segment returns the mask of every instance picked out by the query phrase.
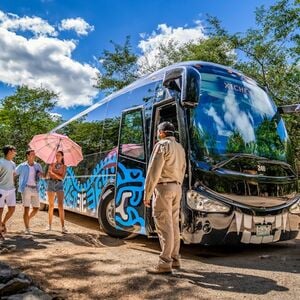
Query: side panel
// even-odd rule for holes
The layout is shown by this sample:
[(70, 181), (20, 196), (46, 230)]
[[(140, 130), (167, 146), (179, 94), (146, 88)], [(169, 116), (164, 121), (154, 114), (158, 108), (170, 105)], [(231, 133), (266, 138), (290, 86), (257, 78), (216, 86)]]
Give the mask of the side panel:
[(124, 231), (137, 233), (146, 234), (145, 213), (145, 208), (143, 203), (144, 185), (146, 169), (145, 141), (143, 107), (141, 107), (125, 111), (122, 116), (119, 142), (116, 186), (115, 209), (115, 221), (117, 228)]
[[(100, 197), (102, 193), (108, 185), (113, 185), (115, 181), (116, 165), (116, 151), (113, 155), (109, 155), (94, 166), (94, 168), (89, 176), (83, 177), (77, 177), (73, 168), (68, 168), (66, 176), (64, 180), (64, 205), (65, 209), (75, 212), (80, 213), (94, 217), (98, 217), (97, 211)], [(43, 203), (47, 203), (47, 194), (46, 190), (47, 184), (46, 180), (40, 180), (40, 196)]]
[[(64, 187), (65, 199), (64, 203), (65, 209), (75, 212), (95, 217), (98, 217), (98, 211), (99, 201), (103, 192), (108, 185), (113, 185), (115, 181), (117, 154), (118, 135), (120, 120), (120, 115), (113, 118), (109, 117), (107, 111), (108, 104), (104, 104), (87, 113), (87, 114), (61, 128), (58, 132), (67, 135), (73, 140), (79, 144), (82, 148), (84, 159), (74, 168), (69, 167), (64, 181)], [(41, 181), (40, 196), (47, 204), (46, 181)]]
[(143, 201), (145, 174), (146, 171), (145, 164), (134, 161), (131, 161), (123, 157), (119, 157), (117, 169), (117, 191), (115, 201), (115, 220), (117, 228), (121, 230), (143, 234), (146, 234), (145, 209)]
[[(121, 115), (123, 111), (139, 106), (144, 106), (150, 114), (155, 95), (155, 90), (157, 83), (153, 82), (112, 99), (108, 102), (101, 106), (97, 107), (81, 117), (71, 122), (60, 128), (57, 132), (68, 136), (82, 147), (84, 159), (76, 168), (68, 168), (67, 174), (64, 182), (65, 200), (65, 208), (71, 211), (95, 217), (98, 218), (98, 213), (99, 201), (107, 186), (115, 185), (116, 178), (118, 147), (118, 139)], [(138, 188), (134, 192), (136, 198), (133, 202), (141, 201), (143, 185), (145, 174), (143, 172), (137, 176), (135, 170), (140, 168), (135, 163), (127, 165), (120, 160), (120, 169), (124, 171), (119, 173), (119, 178), (124, 182), (130, 182), (131, 175), (136, 184), (138, 181)], [(46, 181), (41, 179), (40, 186), (40, 196), (43, 203), (47, 204)], [(142, 223), (141, 228), (145, 228)]]

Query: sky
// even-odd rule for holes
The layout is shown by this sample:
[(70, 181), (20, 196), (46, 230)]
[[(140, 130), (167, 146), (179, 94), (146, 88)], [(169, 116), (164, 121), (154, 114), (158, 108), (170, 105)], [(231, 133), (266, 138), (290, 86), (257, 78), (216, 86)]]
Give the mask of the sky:
[(255, 25), (255, 8), (261, 5), (269, 6), (275, 3), (275, 0), (207, 0), (92, 0), (0, 0), (0, 99), (14, 93), (16, 85), (27, 85), (32, 88), (43, 87), (53, 91), (59, 95), (55, 112), (61, 115), (66, 120), (83, 110), (103, 97), (94, 86), (96, 82), (97, 74), (101, 74), (101, 62), (99, 58), (105, 49), (112, 50), (111, 40), (123, 46), (126, 36), (130, 36), (134, 52), (140, 56), (139, 61), (141, 67), (146, 60), (154, 64), (157, 44), (174, 38), (179, 44), (196, 41), (207, 36), (205, 28), (205, 19), (207, 14), (218, 17), (229, 32), (242, 32)]

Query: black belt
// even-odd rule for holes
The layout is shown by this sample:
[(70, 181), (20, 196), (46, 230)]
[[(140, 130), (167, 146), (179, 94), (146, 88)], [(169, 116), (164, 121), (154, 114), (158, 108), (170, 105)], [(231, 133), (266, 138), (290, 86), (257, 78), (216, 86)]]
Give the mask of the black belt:
[(27, 185), (25, 186), (33, 189), (37, 188), (36, 187), (36, 186), (31, 185)]
[(59, 179), (54, 179), (50, 178), (50, 180), (58, 182), (59, 182), (63, 181)]
[(156, 184), (160, 184), (165, 185), (170, 184), (176, 184), (181, 185), (181, 183), (177, 181), (171, 181), (167, 182), (160, 182)]

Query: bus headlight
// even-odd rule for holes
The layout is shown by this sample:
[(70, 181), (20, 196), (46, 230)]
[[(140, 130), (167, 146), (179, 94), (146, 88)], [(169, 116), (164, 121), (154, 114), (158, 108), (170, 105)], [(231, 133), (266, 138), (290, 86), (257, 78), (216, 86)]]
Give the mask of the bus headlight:
[(187, 193), (187, 203), (188, 205), (191, 209), (206, 212), (213, 212), (224, 213), (229, 211), (230, 207), (226, 205), (219, 201), (210, 199), (203, 196), (197, 192), (193, 190), (189, 190)]
[(297, 202), (292, 205), (289, 209), (290, 213), (295, 214), (300, 214), (300, 198)]

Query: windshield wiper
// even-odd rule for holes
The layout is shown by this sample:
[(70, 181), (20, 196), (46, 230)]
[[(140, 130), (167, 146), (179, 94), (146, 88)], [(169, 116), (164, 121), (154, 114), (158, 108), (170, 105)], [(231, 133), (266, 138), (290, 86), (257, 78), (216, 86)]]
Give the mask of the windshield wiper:
[[(267, 158), (251, 154), (239, 153), (228, 159), (226, 159), (212, 166), (213, 167), (209, 170), (212, 171), (212, 172), (223, 167), (230, 162), (239, 158), (249, 158), (256, 159), (260, 161), (263, 161), (263, 163), (271, 164), (275, 165), (279, 165), (285, 167), (290, 170), (293, 175), (294, 178), (298, 176), (297, 175), (291, 166), (291, 165), (285, 162), (280, 161), (276, 160), (271, 160)], [(254, 177), (260, 177), (263, 175), (258, 174), (256, 175), (251, 175)], [(291, 177), (289, 176), (283, 176), (286, 177)], [(238, 173), (240, 172), (235, 172)]]
[(232, 157), (224, 160), (212, 166), (211, 171), (213, 171), (217, 169), (221, 168), (230, 162), (238, 158), (250, 158), (262, 160), (268, 160), (267, 158), (258, 156), (257, 155), (241, 153), (238, 153)]

